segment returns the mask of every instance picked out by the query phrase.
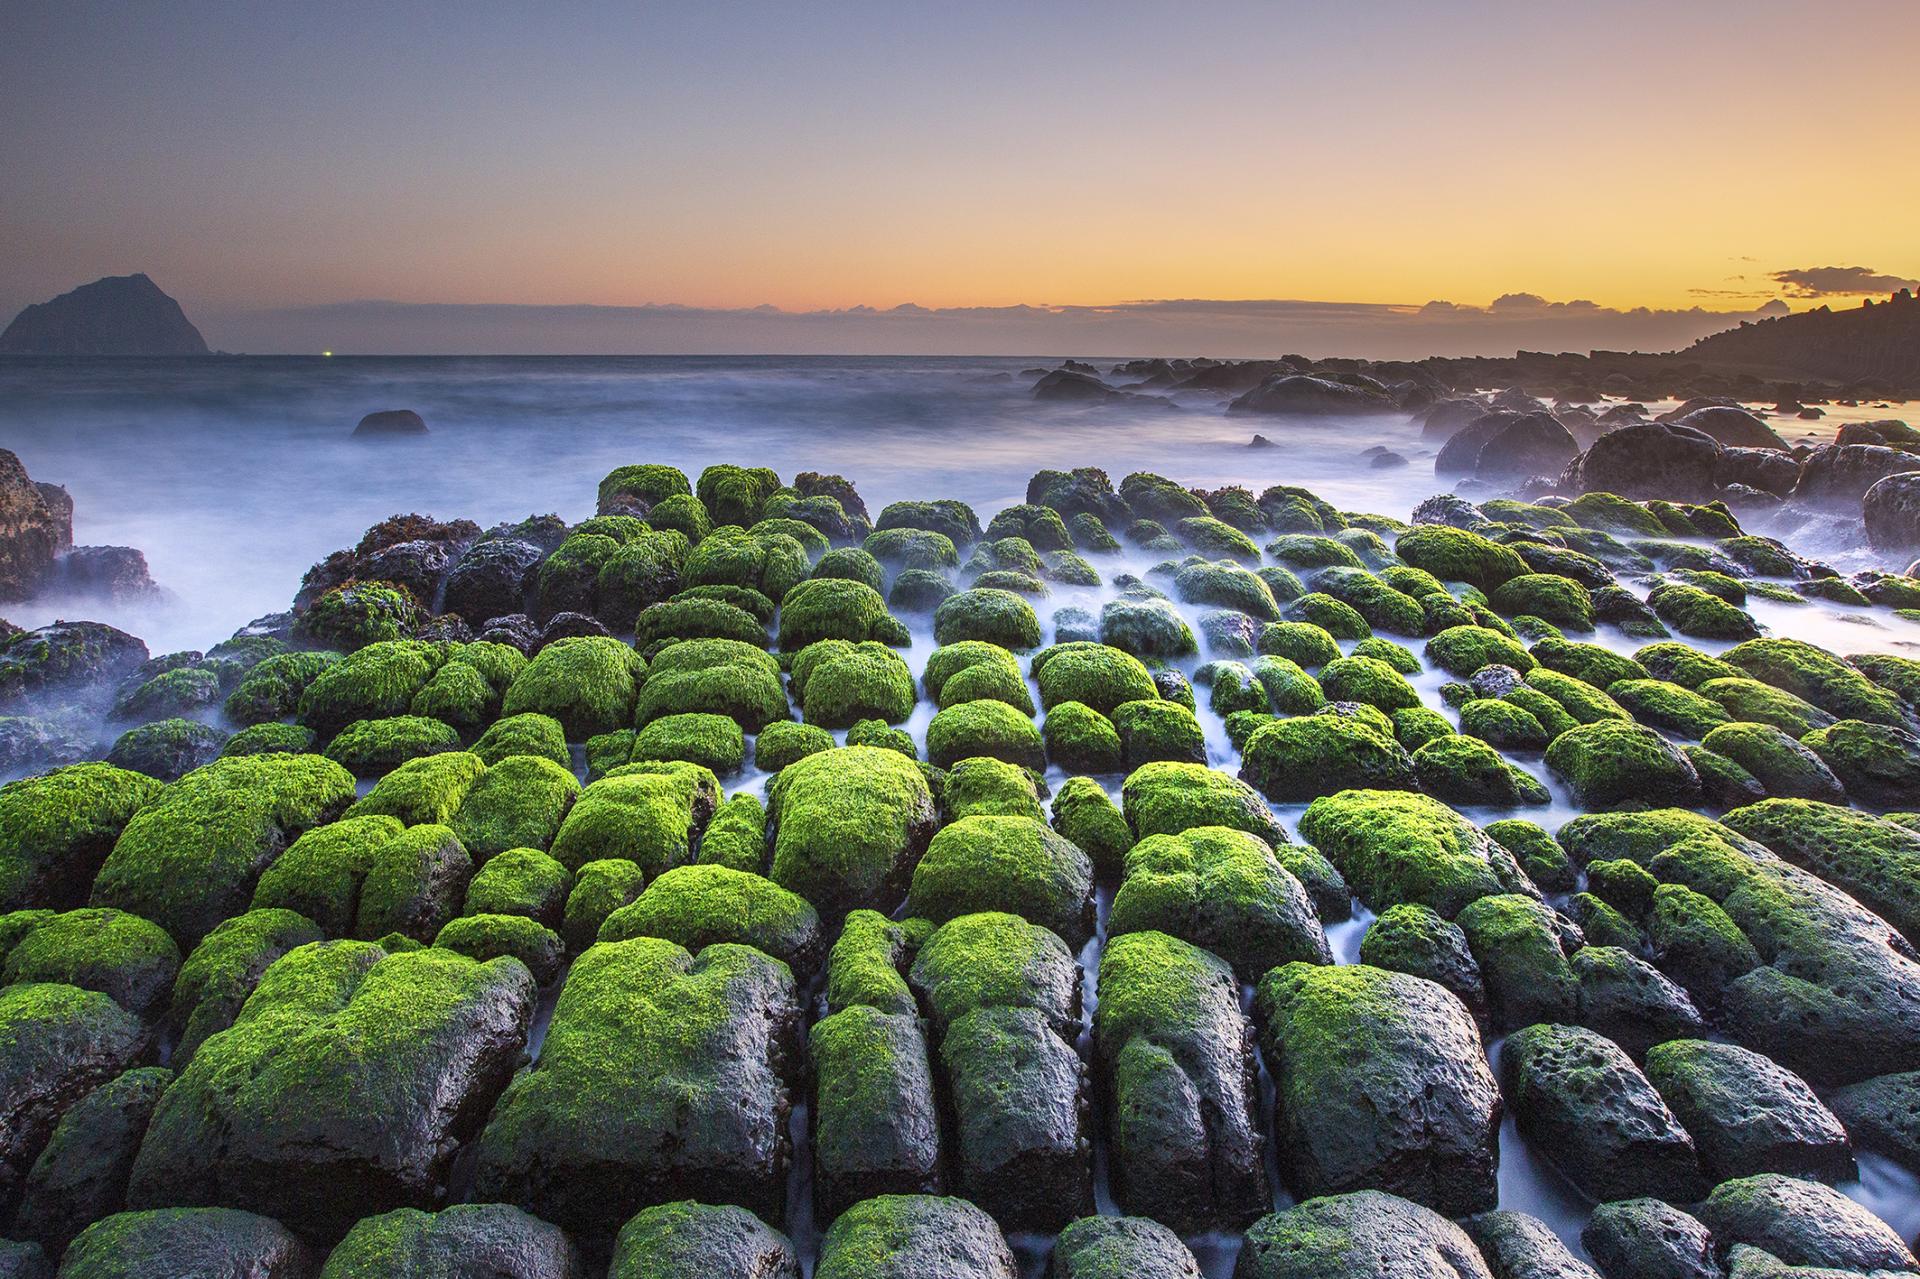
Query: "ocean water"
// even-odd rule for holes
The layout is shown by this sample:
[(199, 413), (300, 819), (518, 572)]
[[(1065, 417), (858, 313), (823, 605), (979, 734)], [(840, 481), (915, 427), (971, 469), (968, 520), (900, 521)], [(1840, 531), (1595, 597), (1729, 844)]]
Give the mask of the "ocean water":
[[(1022, 498), (1033, 471), (1095, 464), (1114, 476), (1150, 469), (1195, 486), (1300, 484), (1344, 508), (1405, 517), (1420, 499), (1441, 490), (1417, 425), (1399, 416), (1285, 422), (1226, 414), (1223, 398), (1085, 406), (1035, 403), (1021, 370), (1043, 363), (1032, 359), (633, 358), (219, 359), (202, 361), (0, 362), (0, 445), (18, 452), (34, 478), (67, 485), (76, 501), (76, 541), (141, 547), (172, 601), (153, 608), (56, 599), (6, 611), (20, 625), (84, 616), (112, 622), (145, 638), (154, 652), (210, 646), (253, 617), (288, 606), (304, 569), (387, 515), (413, 511), (489, 524), (552, 510), (573, 521), (592, 514), (596, 482), (616, 465), (667, 462), (693, 474), (716, 461), (841, 473), (854, 480), (873, 513), (894, 499), (952, 497), (972, 503), (984, 521)], [(1754, 600), (1749, 609), (1770, 632), (1812, 640), (1841, 652), (1920, 650), (1920, 627), (1883, 610)], [(1508, 1119), (1501, 1132), (1500, 1204), (1539, 1214), (1575, 1248), (1588, 1207)], [(1864, 1157), (1861, 1179), (1844, 1187), (1911, 1238), (1920, 1230), (1920, 1184), (1887, 1161)], [(1791, 541), (1845, 569), (1905, 566), (1872, 555), (1843, 521), (1827, 521)], [(827, 1223), (812, 1220), (805, 1108), (796, 1108), (790, 1230), (807, 1253)], [(363, 413), (393, 407), (419, 410), (432, 429), (425, 439), (355, 441), (350, 432)], [(1538, 756), (1514, 755), (1553, 794), (1552, 806), (1518, 813), (1553, 829), (1580, 811)], [(1907, 414), (1863, 405), (1815, 423), (1776, 421), (1786, 438), (1829, 438), (1838, 422)], [(1239, 761), (1201, 689), (1200, 714), (1213, 766), (1233, 772)], [(1231, 1272), (1238, 1239), (1214, 1236), (1193, 1241), (1210, 1276)], [(1110, 589), (1057, 586), (1038, 613), (1076, 604), (1096, 614)], [(1353, 963), (1370, 914), (1327, 929), (1338, 960)], [(1082, 954), (1089, 1025), (1109, 899), (1101, 895), (1098, 935)], [(1095, 560), (1102, 575), (1146, 571), (1158, 557), (1131, 552)], [(905, 658), (917, 676), (935, 645), (919, 618)], [(1040, 1273), (1047, 1241), (1016, 1239), (1027, 1272)], [(1365, 452), (1377, 444), (1403, 454), (1408, 465), (1375, 470)], [(1425, 703), (1439, 707), (1440, 670), (1413, 677)], [(1103, 1133), (1094, 1148), (1101, 1205), (1110, 1212)], [(920, 742), (935, 708), (923, 699), (905, 727)], [(1604, 626), (1594, 641), (1629, 652), (1642, 642)], [(750, 769), (727, 788), (763, 791), (768, 777)], [(1271, 1119), (1273, 1087), (1262, 1069), (1263, 1112)], [(1290, 830), (1304, 806), (1275, 807)], [(1467, 810), (1480, 822), (1515, 813)], [(1256, 430), (1276, 447), (1248, 448)], [(1179, 606), (1196, 626), (1202, 607)]]
[[(854, 480), (873, 513), (897, 498), (953, 497), (973, 503), (983, 516), (1023, 499), (1027, 478), (1037, 469), (1100, 465), (1116, 479), (1137, 468), (1157, 471), (1194, 486), (1304, 484), (1341, 507), (1405, 517), (1420, 499), (1441, 489), (1416, 426), (1396, 416), (1290, 422), (1227, 414), (1222, 398), (1090, 406), (1036, 403), (1020, 370), (1048, 363), (1031, 358), (633, 357), (218, 358), (204, 360), (0, 361), (0, 446), (15, 450), (35, 479), (65, 485), (75, 498), (77, 543), (138, 546), (174, 605), (133, 609), (57, 599), (6, 611), (21, 626), (87, 615), (141, 634), (155, 652), (207, 646), (257, 615), (287, 607), (305, 569), (385, 516), (414, 511), (489, 524), (549, 510), (575, 520), (592, 514), (596, 482), (617, 464), (669, 462), (693, 474), (714, 461), (841, 473)], [(370, 442), (350, 437), (365, 412), (412, 407), (430, 423), (426, 438)], [(1899, 414), (1863, 406), (1815, 423), (1779, 422), (1787, 438), (1831, 433), (1837, 421)], [(1361, 454), (1376, 443), (1403, 453), (1409, 466), (1375, 471)], [(1863, 567), (1874, 558), (1840, 544), (1841, 567)], [(1248, 449), (1256, 430), (1279, 447)]]

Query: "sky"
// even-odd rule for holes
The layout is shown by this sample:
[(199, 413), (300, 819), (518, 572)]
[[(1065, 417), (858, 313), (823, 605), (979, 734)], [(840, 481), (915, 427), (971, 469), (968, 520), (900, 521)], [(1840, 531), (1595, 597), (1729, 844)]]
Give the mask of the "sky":
[[(0, 314), (104, 275), (144, 271), (180, 299), (214, 344), (232, 349), (491, 349), (487, 343), (699, 341), (712, 351), (814, 335), (828, 343), (1017, 342), (1091, 339), (1082, 309), (1183, 300), (1227, 324), (1165, 323), (1150, 336), (1280, 343), (1294, 331), (1245, 304), (1316, 302), (1375, 309), (1380, 342), (1435, 299), (1475, 311), (1508, 294), (1593, 304), (1627, 339), (1655, 339), (1700, 308), (1708, 331), (1771, 300), (1844, 303), (1920, 276), (1920, 76), (1920, 5), (1910, 0), (1455, 3), (981, 3), (424, 4), (94, 3), (87, 0), (0, 0)], [(883, 325), (867, 314), (905, 305), (971, 316), (971, 326)], [(1469, 340), (1502, 344), (1511, 326), (1488, 321)], [(818, 322), (769, 324), (764, 307)], [(1027, 308), (1076, 321), (1036, 326)]]

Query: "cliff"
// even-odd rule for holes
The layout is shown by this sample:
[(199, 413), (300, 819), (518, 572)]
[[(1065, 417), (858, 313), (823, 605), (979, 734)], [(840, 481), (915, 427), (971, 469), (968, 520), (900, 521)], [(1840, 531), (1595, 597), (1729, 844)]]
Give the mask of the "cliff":
[(1710, 367), (1750, 372), (1766, 377), (1813, 379), (1842, 383), (1869, 382), (1904, 388), (1920, 386), (1920, 300), (1904, 289), (1883, 303), (1868, 301), (1858, 308), (1835, 311), (1824, 306), (1807, 312), (1748, 323), (1698, 341), (1681, 354)]

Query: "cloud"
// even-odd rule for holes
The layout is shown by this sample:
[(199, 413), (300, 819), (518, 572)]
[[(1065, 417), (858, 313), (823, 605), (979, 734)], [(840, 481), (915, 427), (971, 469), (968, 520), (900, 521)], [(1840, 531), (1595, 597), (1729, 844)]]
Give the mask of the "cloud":
[(1878, 272), (1866, 267), (1823, 266), (1780, 270), (1772, 273), (1771, 278), (1782, 286), (1788, 296), (1807, 298), (1838, 295), (1843, 296), (1889, 293), (1902, 289), (1920, 289), (1920, 281)]
[(332, 351), (377, 354), (565, 354), (978, 355), (1115, 357), (1169, 355), (1257, 358), (1289, 353), (1383, 359), (1512, 354), (1518, 350), (1673, 350), (1762, 314), (1752, 309), (1613, 309), (1586, 300), (1552, 301), (1534, 294), (1509, 294), (1487, 307), (1438, 301), (1415, 305), (1286, 299), (1146, 299), (1106, 304), (931, 308), (914, 304), (791, 312), (768, 306), (733, 309), (670, 305), (620, 306), (414, 303), (377, 300), (198, 316), (213, 346), (252, 353)]

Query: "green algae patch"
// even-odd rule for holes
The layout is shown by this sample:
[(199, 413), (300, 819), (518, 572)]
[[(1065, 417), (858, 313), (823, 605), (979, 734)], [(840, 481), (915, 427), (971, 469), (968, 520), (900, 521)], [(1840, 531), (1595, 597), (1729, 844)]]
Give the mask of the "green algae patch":
[(881, 748), (853, 746), (809, 756), (783, 769), (769, 787), (769, 822), (773, 830), (771, 879), (809, 901), (828, 919), (836, 919), (861, 906), (890, 910), (903, 896), (913, 869), (938, 823), (933, 798), (919, 766), (899, 753)]

